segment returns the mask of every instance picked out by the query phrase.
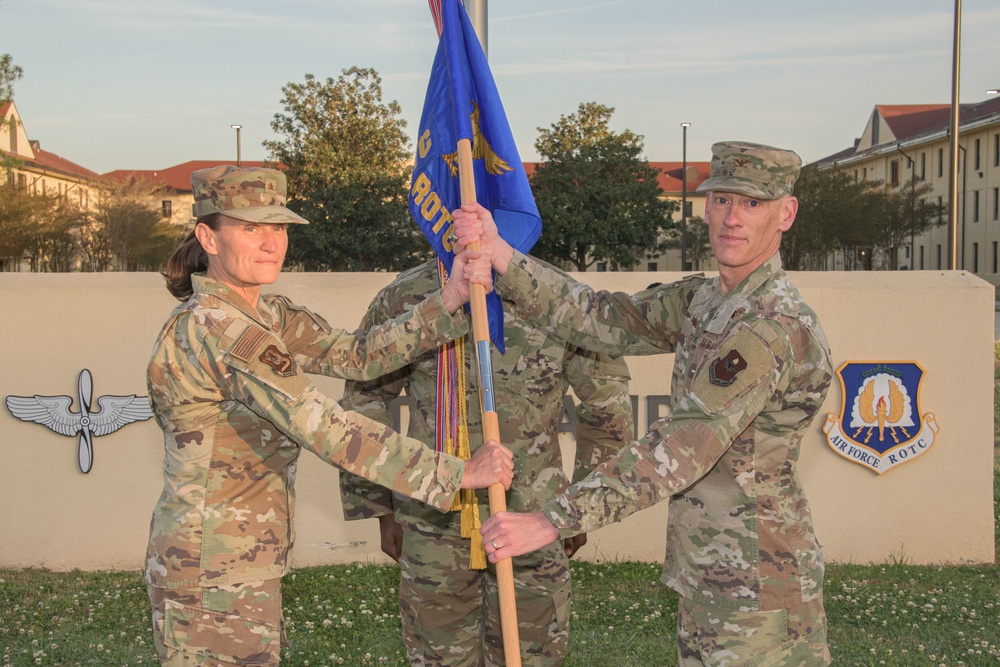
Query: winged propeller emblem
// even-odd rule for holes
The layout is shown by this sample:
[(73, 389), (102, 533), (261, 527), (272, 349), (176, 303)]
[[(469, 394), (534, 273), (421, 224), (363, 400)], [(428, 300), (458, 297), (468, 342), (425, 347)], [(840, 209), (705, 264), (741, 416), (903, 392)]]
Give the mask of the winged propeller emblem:
[(132, 395), (123, 396), (109, 395), (102, 396), (97, 399), (99, 410), (92, 413), (93, 380), (89, 370), (83, 369), (78, 378), (78, 398), (79, 412), (71, 412), (72, 397), (68, 396), (8, 396), (5, 404), (13, 416), (23, 421), (38, 423), (61, 435), (71, 437), (79, 435), (78, 460), (80, 470), (87, 474), (93, 466), (93, 437), (110, 434), (131, 423), (151, 419), (152, 413), (148, 397)]

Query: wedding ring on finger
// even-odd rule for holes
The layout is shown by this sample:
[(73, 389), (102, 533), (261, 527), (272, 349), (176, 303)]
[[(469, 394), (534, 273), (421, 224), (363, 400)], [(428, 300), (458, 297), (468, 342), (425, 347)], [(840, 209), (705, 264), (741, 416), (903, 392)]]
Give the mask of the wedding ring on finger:
[(498, 550), (500, 548), (496, 545), (495, 540), (490, 539), (490, 545), (492, 546), (494, 550)]

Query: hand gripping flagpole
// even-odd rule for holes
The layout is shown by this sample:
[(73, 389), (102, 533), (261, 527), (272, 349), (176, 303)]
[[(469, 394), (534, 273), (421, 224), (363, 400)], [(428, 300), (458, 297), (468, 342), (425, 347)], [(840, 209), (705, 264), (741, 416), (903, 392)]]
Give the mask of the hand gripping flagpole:
[[(501, 441), (493, 387), (492, 365), (485, 285), (472, 283), (470, 287), (470, 304), (478, 369), (484, 441), (494, 440)], [(509, 557), (495, 564), (499, 596), (501, 623), (506, 664), (510, 667), (521, 667), (519, 636), (512, 562)], [(459, 179), (462, 205), (476, 202), (475, 182), (473, 173), (471, 141), (467, 138), (458, 139)], [(507, 511), (504, 486), (498, 482), (488, 487), (490, 515)], [(478, 241), (467, 246), (470, 251), (479, 252)]]

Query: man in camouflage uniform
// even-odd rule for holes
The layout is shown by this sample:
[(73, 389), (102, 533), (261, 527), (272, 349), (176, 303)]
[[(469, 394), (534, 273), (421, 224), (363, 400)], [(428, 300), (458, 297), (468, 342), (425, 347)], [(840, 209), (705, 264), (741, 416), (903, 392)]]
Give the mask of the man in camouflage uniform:
[[(276, 280), (288, 244), (283, 225), (306, 222), (285, 208), (285, 177), (280, 171), (224, 167), (197, 171), (191, 176), (199, 221), (194, 234), (175, 252), (167, 266), (168, 285), (177, 257), (195, 258), (173, 273), (187, 279), (187, 299), (173, 311), (157, 339), (148, 368), (148, 390), (154, 414), (165, 435), (164, 488), (153, 513), (145, 570), (158, 657), (166, 665), (209, 665), (216, 667), (278, 664), (281, 629), (281, 582), (294, 538), (294, 475), (300, 450), (305, 447), (324, 460), (445, 512), (458, 489), (508, 483), (513, 465), (508, 452), (482, 469), (482, 462), (503, 448), (495, 444), (485, 448), (483, 459), (464, 461), (435, 451), (361, 415), (345, 411), (311, 385), (306, 372), (364, 380), (402, 366), (416, 356), (468, 331), (463, 314), (449, 315), (462, 305), (452, 289), (440, 291), (405, 315), (372, 330), (353, 333), (331, 328), (322, 318), (278, 295), (260, 296), (260, 286)], [(190, 273), (192, 268), (207, 262), (207, 273)], [(496, 475), (498, 461), (509, 473)]]
[[(579, 399), (574, 480), (581, 479), (599, 464), (611, 458), (631, 439), (632, 419), (628, 388), (628, 370), (623, 360), (580, 350), (525, 321), (511, 302), (504, 303), (506, 354), (491, 349), (501, 442), (515, 453), (515, 474), (506, 502), (511, 511), (537, 511), (569, 486), (561, 461), (557, 429), (566, 389), (571, 386)], [(460, 511), (444, 515), (351, 475), (340, 476), (344, 513), (347, 520), (379, 517), (384, 552), (401, 563), (400, 603), (404, 640), (411, 665), (460, 667), (504, 664), (504, 659), (495, 571), (469, 570), (470, 542), (460, 537)], [(568, 557), (587, 540), (582, 530), (529, 555), (513, 559), (522, 664), (536, 666), (560, 665), (567, 648), (570, 588)], [(437, 354), (427, 353), (403, 369), (369, 382), (347, 382), (344, 405), (379, 422), (389, 423), (389, 404), (404, 391), (417, 403), (409, 418), (408, 433), (433, 447), (437, 409)], [(438, 286), (436, 261), (403, 272), (375, 298), (361, 326), (372, 327), (419, 306)], [(468, 413), (471, 450), (476, 451), (482, 442), (481, 410), (470, 336), (467, 340), (466, 369)], [(478, 501), (485, 517), (488, 497), (482, 492)]]
[(594, 291), (584, 285), (572, 283), (503, 246), (488, 214), (470, 207), (453, 215), (462, 245), (482, 235), (483, 250), (494, 253), (498, 292), (518, 303), (522, 313), (575, 345), (631, 355), (676, 351), (670, 415), (656, 423), (647, 435), (533, 515), (500, 514), (484, 523), (482, 531), (491, 562), (528, 550), (561, 534), (590, 530), (669, 498), (668, 549), (662, 581), (681, 595), (678, 626), (679, 663), (683, 667), (815, 666), (830, 663), (823, 605), (823, 560), (796, 466), (801, 439), (824, 401), (833, 375), (829, 348), (817, 318), (783, 272), (778, 252), (782, 235), (793, 223), (798, 206), (792, 191), (801, 163), (793, 152), (755, 144), (729, 142), (713, 145), (712, 175), (698, 190), (707, 192), (706, 218), (720, 276), (710, 279), (698, 276), (630, 295)]

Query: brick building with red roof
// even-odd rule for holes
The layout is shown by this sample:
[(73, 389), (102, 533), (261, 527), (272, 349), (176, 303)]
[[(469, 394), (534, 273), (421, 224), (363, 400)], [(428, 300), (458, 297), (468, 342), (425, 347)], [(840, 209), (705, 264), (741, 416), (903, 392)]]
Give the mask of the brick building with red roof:
[[(876, 105), (861, 135), (852, 146), (808, 165), (819, 170), (834, 170), (852, 177), (856, 181), (880, 182), (887, 188), (899, 188), (910, 183), (931, 185), (924, 197), (942, 208), (941, 224), (911, 239), (910, 243), (895, 250), (895, 263), (900, 269), (929, 270), (948, 269), (949, 234), (947, 220), (950, 167), (950, 124), (951, 108), (949, 104), (923, 104), (919, 105)], [(959, 131), (957, 245), (958, 264), (955, 268), (969, 271), (1000, 286), (1000, 97), (994, 97), (981, 102), (959, 105)], [(818, 269), (842, 270), (852, 268), (852, 259), (832, 253)], [(880, 268), (892, 265), (891, 256), (878, 257)]]
[(8, 184), (27, 189), (35, 193), (53, 193), (72, 198), (84, 207), (88, 207), (93, 196), (93, 185), (99, 178), (98, 174), (56, 154), (43, 150), (38, 141), (29, 140), (13, 101), (0, 105), (0, 155), (14, 161), (3, 176)]

